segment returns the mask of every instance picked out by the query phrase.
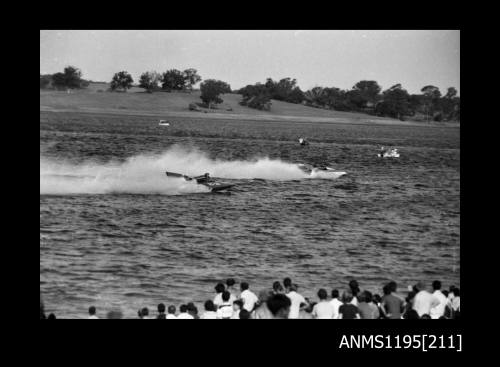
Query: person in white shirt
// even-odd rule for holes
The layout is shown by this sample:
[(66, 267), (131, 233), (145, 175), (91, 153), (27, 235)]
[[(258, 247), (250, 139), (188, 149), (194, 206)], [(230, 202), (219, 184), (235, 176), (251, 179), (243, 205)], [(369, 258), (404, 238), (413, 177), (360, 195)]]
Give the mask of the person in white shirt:
[(243, 300), (244, 304), (243, 303), (243, 308), (250, 312), (252, 312), (253, 311), (255, 306), (258, 301), (258, 297), (252, 292), (249, 289), (249, 284), (246, 282), (242, 282), (240, 285), (241, 290), (240, 299)]
[(327, 300), (327, 291), (324, 289), (320, 289), (317, 294), (320, 301), (313, 307), (312, 316), (317, 319), (334, 319), (334, 307)]
[(180, 306), (180, 313), (177, 317), (177, 319), (194, 319), (193, 316), (188, 313), (188, 306), (184, 304)]
[(168, 312), (166, 316), (166, 319), (177, 319), (176, 314), (175, 316), (176, 311), (176, 307), (174, 305), (170, 305), (167, 310)]
[(436, 280), (432, 284), (434, 290), (433, 295), (434, 296), (438, 299), (440, 303), (436, 306), (432, 308), (431, 307), (430, 314), (431, 318), (434, 319), (439, 319), (439, 317), (443, 316), (445, 312), (446, 306), (448, 302), (448, 298), (441, 292), (441, 282)]
[(219, 307), (217, 311), (217, 318), (220, 319), (230, 319), (233, 315), (233, 304), (229, 301), (231, 296), (229, 292), (225, 290), (222, 294), (222, 300), (223, 302)]
[(298, 287), (296, 284), (292, 284), (289, 289), (291, 290), (285, 295), (291, 300), (290, 313), (288, 317), (290, 319), (297, 319), (299, 318), (300, 308), (301, 303), (306, 303), (307, 305), (307, 302), (303, 296), (298, 293), (297, 294)]
[(217, 319), (217, 316), (216, 307), (213, 302), (214, 301), (209, 300), (207, 301), (206, 301), (204, 305), (205, 311), (201, 316), (200, 318), (203, 319)]
[[(224, 284), (220, 283), (218, 283), (215, 287), (215, 289), (217, 293), (213, 301), (213, 302), (217, 308), (221, 306), (223, 302), (222, 297), (222, 293), (226, 290)], [(229, 301), (230, 301), (232, 305), (232, 301), (233, 302), (237, 299), (234, 295), (229, 292), (230, 293), (230, 297)]]
[(440, 301), (436, 297), (430, 293), (425, 289), (425, 283), (419, 282), (416, 287), (418, 291), (413, 300), (413, 304), (412, 308), (418, 313), (419, 317), (422, 317), (422, 315), (429, 315), (432, 308), (439, 305)]
[(96, 308), (94, 306), (90, 306), (92, 307), (89, 307), (88, 311), (89, 315), (88, 319), (99, 319), (96, 315)]
[(339, 292), (337, 289), (333, 289), (331, 295), (332, 295), (332, 299), (330, 302), (330, 303), (333, 307), (333, 317), (334, 319), (338, 319), (339, 317), (339, 308), (343, 303), (338, 299), (339, 297)]

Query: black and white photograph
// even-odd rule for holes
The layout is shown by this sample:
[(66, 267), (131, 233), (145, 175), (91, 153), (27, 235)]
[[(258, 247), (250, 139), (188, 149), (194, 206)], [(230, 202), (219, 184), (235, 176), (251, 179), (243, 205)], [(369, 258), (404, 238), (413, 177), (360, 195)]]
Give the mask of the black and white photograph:
[[(86, 30), (40, 29), (40, 319), (460, 319), (460, 30), (207, 29), (189, 30)], [(408, 323), (387, 320), (374, 323)]]

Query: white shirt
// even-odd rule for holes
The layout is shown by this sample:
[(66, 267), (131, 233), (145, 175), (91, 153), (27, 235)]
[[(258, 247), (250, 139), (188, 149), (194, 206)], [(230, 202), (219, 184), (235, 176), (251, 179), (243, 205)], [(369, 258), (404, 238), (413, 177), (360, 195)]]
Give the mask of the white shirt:
[(217, 318), (221, 319), (224, 318), (231, 318), (233, 315), (233, 308), (232, 303), (228, 302), (226, 302), (221, 305), (217, 312)]
[[(213, 301), (216, 307), (220, 307), (224, 302), (222, 299), (222, 293), (218, 293), (215, 297)], [(236, 299), (236, 297), (232, 294), (231, 294), (228, 302), (232, 304)]]
[(217, 312), (213, 311), (206, 311), (202, 314), (201, 319), (217, 319)]
[(297, 319), (299, 318), (300, 306), (301, 303), (307, 303), (304, 297), (298, 293), (294, 291), (291, 291), (285, 295), (290, 299), (291, 303), (289, 315), (289, 319)]
[(92, 315), (87, 318), (89, 319), (99, 319), (96, 315)]
[(174, 314), (170, 314), (170, 313), (166, 315), (166, 319), (177, 319), (177, 316)]
[(333, 298), (330, 302), (330, 303), (333, 307), (334, 312), (333, 317), (334, 319), (338, 319), (339, 315), (339, 308), (343, 303), (337, 298)]
[(356, 296), (355, 295), (350, 303), (356, 306), (358, 306), (358, 300)]
[(316, 304), (313, 308), (312, 315), (317, 319), (332, 319), (334, 315), (334, 308), (331, 304), (331, 303), (324, 300)]
[(177, 319), (194, 319), (194, 317), (188, 313), (186, 312), (182, 313), (180, 313), (177, 317)]
[(253, 310), (255, 304), (258, 300), (258, 298), (254, 293), (247, 289), (248, 290), (244, 290), (241, 294), (240, 297), (244, 302), (243, 308), (250, 312)]
[(444, 315), (446, 305), (447, 305), (448, 300), (446, 296), (439, 290), (435, 290), (433, 294), (439, 301), (440, 303), (436, 306), (430, 309), (430, 315), (432, 319), (438, 319), (439, 317)]
[(416, 294), (413, 303), (413, 309), (417, 312), (420, 318), (424, 314), (430, 314), (430, 309), (438, 305), (440, 301), (432, 294), (424, 290), (422, 290)]
[(233, 311), (233, 316), (232, 314), (231, 319), (240, 319), (239, 315), (241, 310), (237, 310), (239, 311)]

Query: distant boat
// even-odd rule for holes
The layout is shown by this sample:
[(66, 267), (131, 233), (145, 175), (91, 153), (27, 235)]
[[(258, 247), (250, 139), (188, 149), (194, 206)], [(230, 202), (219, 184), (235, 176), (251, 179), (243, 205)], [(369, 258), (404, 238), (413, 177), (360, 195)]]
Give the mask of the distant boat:
[(160, 120), (159, 125), (160, 126), (170, 126), (170, 123), (166, 120)]

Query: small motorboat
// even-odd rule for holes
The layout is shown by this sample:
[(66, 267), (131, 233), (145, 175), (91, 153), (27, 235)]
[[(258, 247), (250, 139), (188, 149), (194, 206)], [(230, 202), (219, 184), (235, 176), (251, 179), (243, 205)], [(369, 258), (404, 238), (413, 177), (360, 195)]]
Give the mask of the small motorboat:
[(397, 149), (390, 149), (383, 152), (377, 154), (377, 157), (388, 158), (399, 158), (400, 156), (400, 155)]
[(170, 126), (170, 123), (166, 120), (160, 120), (159, 125), (160, 126)]

